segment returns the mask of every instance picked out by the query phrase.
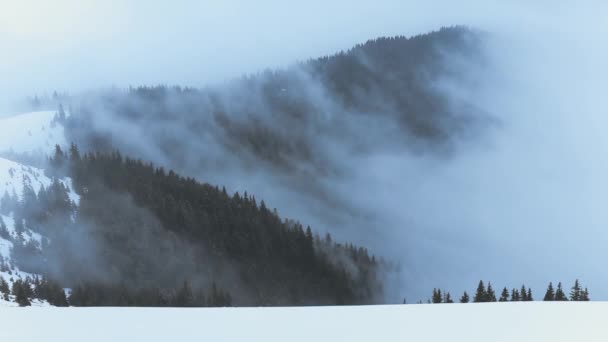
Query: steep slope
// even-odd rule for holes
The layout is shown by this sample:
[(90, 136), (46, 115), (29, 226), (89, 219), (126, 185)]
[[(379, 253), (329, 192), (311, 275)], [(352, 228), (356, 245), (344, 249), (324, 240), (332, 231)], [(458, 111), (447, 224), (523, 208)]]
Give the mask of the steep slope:
[[(32, 280), (41, 274), (26, 272), (20, 269), (18, 260), (15, 260), (15, 249), (22, 250), (29, 248), (34, 248), (40, 251), (45, 243), (49, 242), (48, 238), (40, 234), (40, 229), (35, 230), (24, 224), (20, 215), (21, 209), (8, 203), (23, 203), (24, 195), (30, 191), (36, 192), (51, 187), (53, 180), (45, 174), (45, 170), (4, 158), (0, 158), (0, 196), (2, 200), (0, 206), (0, 227), (2, 231), (0, 235), (0, 277), (8, 283), (10, 289), (16, 281)], [(40, 161), (54, 149), (56, 144), (65, 144), (63, 128), (56, 120), (58, 116), (56, 111), (36, 111), (7, 117), (0, 119), (0, 154), (7, 156), (14, 156), (20, 159)], [(68, 195), (71, 202), (78, 203), (79, 197), (72, 189), (72, 184), (69, 178), (57, 180), (69, 190)], [(0, 296), (1, 305), (16, 306), (14, 295), (10, 295), (7, 302), (4, 297)], [(49, 306), (48, 302), (34, 299), (31, 305), (40, 306)]]
[[(18, 281), (44, 276), (74, 289), (72, 299), (75, 305), (213, 306), (234, 304), (245, 305), (294, 305), (364, 303), (380, 296), (380, 285), (375, 276), (377, 264), (364, 249), (317, 238), (297, 222), (284, 221), (252, 197), (235, 194), (232, 198), (224, 190), (181, 177), (130, 159), (123, 160), (119, 155), (86, 155), (81, 160), (74, 144), (64, 156), (60, 148), (47, 149), (49, 144), (63, 145), (65, 140), (48, 141), (39, 137), (45, 129), (30, 135), (30, 128), (44, 126), (48, 121), (60, 128), (65, 116), (48, 112), (34, 112), (10, 117), (4, 129), (20, 126), (28, 137), (12, 134), (15, 139), (29, 139), (27, 147), (17, 150), (11, 147), (6, 155), (16, 160), (0, 159), (0, 187), (3, 234), (0, 243), (5, 265), (2, 270), (10, 288)], [(45, 170), (22, 164), (32, 160), (45, 166)], [(72, 185), (71, 174), (77, 177), (78, 183)]]

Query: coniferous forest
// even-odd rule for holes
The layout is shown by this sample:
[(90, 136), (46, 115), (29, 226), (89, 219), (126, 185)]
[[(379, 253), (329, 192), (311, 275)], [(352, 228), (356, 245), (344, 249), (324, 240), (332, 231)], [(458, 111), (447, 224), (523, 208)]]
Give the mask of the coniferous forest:
[(2, 210), (15, 212), (20, 223), (42, 233), (52, 242), (41, 249), (33, 243), (17, 244), (14, 255), (20, 268), (28, 272), (40, 274), (73, 289), (69, 299), (71, 305), (87, 305), (187, 306), (363, 304), (378, 301), (382, 293), (381, 274), (383, 263), (361, 247), (334, 242), (329, 234), (322, 237), (298, 222), (282, 219), (276, 211), (247, 193), (228, 194), (225, 190), (184, 177), (142, 161), (121, 156), (118, 152), (81, 155), (73, 144), (69, 152), (64, 152), (58, 147), (50, 162), (49, 176), (71, 176), (80, 199), (78, 207), (69, 200), (66, 187), (56, 180), (48, 189), (25, 188), (22, 202), (6, 194), (2, 200)]
[[(337, 141), (350, 155), (364, 154), (366, 150), (388, 151), (395, 148), (414, 153), (422, 149), (439, 154), (455, 149), (453, 142), (485, 122), (478, 108), (468, 103), (446, 98), (436, 87), (437, 82), (466, 81), (466, 75), (444, 63), (446, 54), (481, 64), (484, 57), (480, 50), (480, 34), (464, 27), (453, 27), (414, 37), (378, 38), (337, 54), (301, 62), (284, 69), (251, 74), (218, 86), (196, 89), (161, 85), (108, 90), (84, 96), (55, 95), (53, 101), (61, 103), (52, 125), (63, 125), (70, 148), (56, 147), (54, 155), (47, 159), (7, 152), (12, 159), (43, 167), (53, 183), (36, 190), (24, 183), (23, 195), (5, 193), (0, 200), (0, 212), (14, 215), (17, 237), (10, 235), (0, 218), (0, 236), (12, 242), (12, 261), (0, 260), (1, 269), (10, 272), (17, 266), (25, 272), (42, 275), (0, 285), (2, 297), (13, 296), (20, 305), (27, 306), (32, 299), (41, 299), (58, 306), (233, 306), (334, 305), (385, 303), (383, 279), (395, 266), (361, 246), (333, 239), (331, 235), (295, 218), (283, 217), (275, 207), (282, 203), (268, 203), (251, 193), (228, 192), (222, 185), (205, 183), (207, 174), (227, 171), (234, 165), (248, 170), (261, 169), (288, 184), (289, 191), (307, 193), (332, 210), (342, 209), (318, 180), (329, 174), (339, 178), (346, 170), (332, 161), (334, 151), (326, 148), (325, 141)], [(568, 294), (560, 284), (549, 283), (545, 295), (534, 297), (531, 288), (497, 288), (480, 280), (475, 291), (455, 297), (449, 291), (433, 288), (431, 298), (417, 303), (548, 301), (589, 301), (589, 292), (576, 281)], [(372, 126), (356, 127), (351, 122), (377, 122), (392, 128), (370, 140), (366, 133)], [(44, 237), (40, 242), (22, 237), (26, 227)], [(68, 195), (72, 189), (79, 195), (78, 204)], [(58, 179), (72, 178), (71, 189)], [(38, 97), (33, 105), (42, 105)]]

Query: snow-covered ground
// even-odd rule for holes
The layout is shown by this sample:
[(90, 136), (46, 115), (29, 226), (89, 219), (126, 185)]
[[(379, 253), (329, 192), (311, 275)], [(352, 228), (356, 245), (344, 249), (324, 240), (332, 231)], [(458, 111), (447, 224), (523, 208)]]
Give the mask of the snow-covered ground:
[(57, 143), (62, 146), (66, 145), (63, 126), (59, 124), (53, 124), (53, 119), (58, 111), (36, 111), (3, 118), (0, 118), (0, 152), (4, 152), (11, 151), (17, 153), (51, 153)]
[(608, 303), (578, 302), (522, 303), (513, 303), (372, 306), (360, 307), (259, 308), (181, 309), (121, 308), (8, 308), (0, 311), (1, 335), (8, 340), (31, 341), (125, 341), (129, 340), (162, 341), (288, 341), (293, 342), (302, 341), (377, 341), (498, 342), (502, 341), (523, 342), (555, 342), (559, 341), (602, 342), (608, 341)]
[[(6, 307), (19, 307), (19, 305), (15, 300), (15, 296), (11, 295), (10, 297), (11, 301), (7, 301), (2, 298), (0, 298), (0, 310), (1, 310)], [(43, 301), (36, 299), (32, 299), (30, 300), (32, 308), (33, 307), (51, 307), (51, 306), (47, 301)]]
[[(0, 118), (0, 152), (10, 152), (19, 154), (40, 155), (49, 155), (54, 152), (55, 145), (66, 146), (63, 127), (60, 123), (52, 123), (57, 111), (38, 111)], [(48, 188), (53, 180), (45, 175), (44, 170), (0, 157), (0, 198), (5, 194), (14, 195), (21, 200), (25, 184), (29, 186), (38, 193), (41, 187)], [(13, 282), (19, 279), (23, 280), (36, 275), (21, 271), (11, 260), (11, 251), (14, 242), (0, 237), (0, 253), (5, 263), (11, 266), (9, 270), (0, 270), (0, 275), (11, 287)], [(13, 214), (0, 215), (11, 237), (16, 238), (15, 222)], [(71, 178), (59, 179), (69, 190), (69, 198), (77, 204), (80, 198), (73, 190)], [(42, 242), (43, 236), (26, 228), (22, 235), (24, 241), (36, 240), (38, 244)], [(0, 307), (17, 306), (14, 301), (5, 301), (0, 298)], [(32, 300), (32, 306), (50, 306), (45, 302)]]
[[(15, 193), (19, 198), (22, 194), (24, 184), (29, 184), (33, 190), (37, 192), (42, 187), (47, 188), (52, 184), (52, 179), (48, 177), (44, 174), (44, 170), (18, 163), (4, 158), (0, 158), (0, 197), (6, 192), (10, 194)], [(69, 193), (70, 199), (78, 204), (79, 196), (73, 191), (71, 178), (59, 179), (70, 191)]]

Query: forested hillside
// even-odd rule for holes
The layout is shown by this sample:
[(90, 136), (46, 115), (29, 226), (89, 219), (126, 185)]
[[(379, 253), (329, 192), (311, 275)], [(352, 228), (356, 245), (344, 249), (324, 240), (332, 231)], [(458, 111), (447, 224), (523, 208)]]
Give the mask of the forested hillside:
[[(298, 63), (284, 69), (262, 72), (204, 88), (188, 88), (161, 86), (95, 91), (74, 96), (57, 94), (51, 101), (61, 103), (52, 124), (64, 128), (65, 141), (74, 142), (68, 152), (58, 146), (47, 168), (38, 157), (11, 152), (7, 156), (25, 162), (35, 160), (39, 167), (45, 167), (49, 177), (71, 177), (80, 203), (70, 202), (67, 189), (57, 182), (45, 189), (24, 188), (23, 201), (8, 193), (5, 198), (6, 213), (14, 213), (17, 223), (46, 237), (39, 246), (32, 242), (15, 243), (14, 256), (21, 270), (44, 276), (44, 281), (73, 289), (68, 299), (72, 305), (214, 306), (231, 305), (304, 305), (380, 303), (386, 301), (382, 280), (390, 266), (370, 254), (365, 248), (335, 241), (325, 232), (337, 230), (371, 235), (383, 221), (353, 204), (351, 191), (339, 192), (334, 188), (354, 172), (372, 172), (350, 164), (355, 158), (391, 152), (443, 154), (456, 148), (458, 139), (476, 134), (477, 128), (485, 123), (484, 114), (464, 100), (451, 97), (441, 88), (445, 82), (466, 82), (467, 74), (453, 61), (463, 60), (475, 64), (483, 62), (479, 33), (463, 27), (453, 27), (418, 36), (375, 39), (336, 54)], [(292, 214), (287, 218), (278, 214), (285, 210)], [(260, 199), (273, 196), (270, 205)], [(37, 99), (35, 106), (49, 101)]]
[(23, 203), (7, 197), (3, 201), (6, 211), (14, 210), (20, 222), (49, 238), (41, 250), (35, 245), (24, 245), (13, 253), (18, 265), (26, 271), (44, 275), (73, 290), (69, 300), (72, 305), (212, 306), (235, 305), (305, 305), (373, 303), (382, 300), (381, 264), (363, 248), (335, 243), (328, 234), (322, 238), (298, 222), (281, 219), (278, 213), (248, 194), (229, 194), (223, 189), (189, 179), (135, 159), (124, 158), (118, 153), (81, 155), (74, 144), (69, 153), (63, 153), (59, 147), (51, 161), (51, 176), (70, 175), (81, 201), (77, 207), (67, 198), (67, 189), (56, 182), (50, 187), (36, 192), (26, 187)]
[[(125, 153), (167, 164), (180, 171), (196, 175), (201, 169), (220, 168), (234, 161), (257, 167), (268, 167), (290, 174), (306, 174), (311, 167), (315, 172), (332, 173), (333, 152), (325, 148), (329, 141), (355, 153), (391, 146), (408, 150), (445, 150), (462, 135), (470, 134), (483, 120), (481, 113), (469, 103), (449, 98), (440, 88), (441, 82), (465, 80), (464, 71), (454, 67), (455, 61), (462, 60), (472, 63), (482, 63), (479, 33), (463, 27), (453, 27), (409, 38), (401, 36), (371, 40), (346, 51), (296, 64), (282, 70), (268, 70), (225, 83), (200, 89), (162, 86), (131, 88), (127, 91), (113, 89), (72, 99), (71, 114), (66, 126), (68, 139), (86, 150), (110, 150), (117, 148)], [(224, 154), (217, 157), (218, 149)]]

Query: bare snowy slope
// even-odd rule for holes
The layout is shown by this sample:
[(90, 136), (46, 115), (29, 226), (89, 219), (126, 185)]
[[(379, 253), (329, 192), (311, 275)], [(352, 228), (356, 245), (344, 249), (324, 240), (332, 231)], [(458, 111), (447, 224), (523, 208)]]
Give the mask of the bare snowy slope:
[(576, 302), (512, 303), (413, 305), (342, 307), (184, 309), (120, 308), (30, 308), (0, 310), (0, 321), (11, 323), (3, 325), (2, 336), (10, 340), (35, 341), (97, 341), (101, 342), (134, 340), (157, 341), (283, 341), (297, 342), (324, 341), (382, 341), (493, 342), (508, 341), (519, 342), (568, 341), (603, 342), (608, 341), (608, 327), (605, 323), (608, 310), (608, 303)]
[(63, 146), (66, 145), (64, 134), (63, 126), (53, 122), (57, 111), (36, 111), (3, 118), (0, 118), (0, 152), (4, 152), (11, 151), (17, 153), (47, 153), (51, 152), (56, 144)]

